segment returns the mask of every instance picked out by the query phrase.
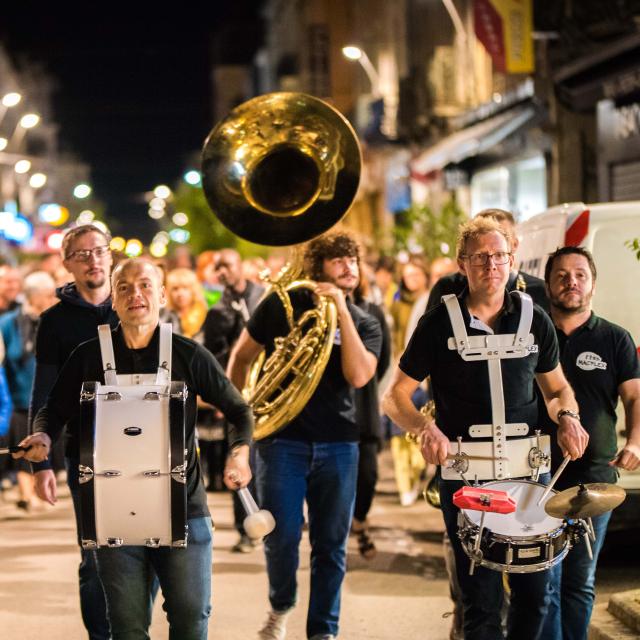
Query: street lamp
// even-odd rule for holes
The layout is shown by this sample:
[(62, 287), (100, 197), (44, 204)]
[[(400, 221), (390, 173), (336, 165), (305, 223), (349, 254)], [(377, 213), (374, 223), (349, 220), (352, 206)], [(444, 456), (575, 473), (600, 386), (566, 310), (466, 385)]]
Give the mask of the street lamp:
[(15, 92), (11, 92), (4, 95), (2, 99), (2, 105), (7, 108), (15, 106), (20, 102), (22, 97), (19, 93)]
[(16, 106), (20, 101), (22, 97), (19, 93), (12, 92), (4, 95), (1, 101), (2, 106), (0, 110), (0, 122), (1, 122), (9, 108)]
[(371, 84), (372, 90), (374, 97), (380, 97), (380, 78), (378, 73), (365, 51), (355, 45), (347, 45), (342, 48), (342, 52), (345, 57), (350, 60), (359, 62), (366, 74)]
[(81, 199), (87, 198), (91, 194), (92, 190), (90, 186), (84, 183), (79, 183), (81, 184), (76, 185), (73, 191), (74, 198)]
[(40, 116), (34, 113), (29, 113), (22, 116), (17, 124), (13, 133), (9, 141), (13, 149), (19, 149), (27, 130), (31, 129), (38, 125), (40, 121)]

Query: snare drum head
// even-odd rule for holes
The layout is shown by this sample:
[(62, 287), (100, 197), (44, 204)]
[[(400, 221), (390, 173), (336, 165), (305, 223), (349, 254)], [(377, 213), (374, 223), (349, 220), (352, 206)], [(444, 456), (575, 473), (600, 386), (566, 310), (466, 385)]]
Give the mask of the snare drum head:
[[(544, 509), (544, 504), (556, 493), (552, 491), (542, 504), (538, 506), (537, 502), (545, 490), (545, 485), (526, 480), (506, 480), (486, 483), (480, 486), (495, 490), (505, 491), (515, 500), (517, 507), (515, 512), (508, 514), (486, 512), (484, 523), (484, 527), (500, 535), (514, 537), (529, 537), (544, 534), (555, 530), (562, 526), (562, 520), (549, 516)], [(474, 510), (462, 509), (463, 513), (470, 522), (479, 526), (482, 512)]]

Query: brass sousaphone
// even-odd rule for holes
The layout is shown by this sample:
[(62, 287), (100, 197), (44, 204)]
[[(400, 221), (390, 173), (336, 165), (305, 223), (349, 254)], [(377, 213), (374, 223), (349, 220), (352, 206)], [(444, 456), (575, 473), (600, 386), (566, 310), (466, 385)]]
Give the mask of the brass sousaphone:
[[(284, 92), (263, 95), (241, 104), (216, 126), (205, 141), (202, 160), (202, 180), (204, 192), (212, 211), (227, 228), (244, 239), (263, 245), (282, 246), (303, 243), (328, 230), (345, 215), (355, 196), (360, 179), (361, 155), (357, 138), (350, 124), (339, 112), (323, 101), (305, 94)], [(314, 289), (314, 283), (302, 278), (300, 264), (286, 269), (276, 281), (269, 282), (283, 304), (290, 329), (289, 335), (277, 339), (274, 351), (267, 357), (262, 353), (253, 365), (243, 393), (252, 406), (256, 420), (254, 438), (258, 440), (273, 434), (297, 416), (315, 391), (329, 358), (337, 323), (336, 305), (327, 297), (319, 297), (316, 307), (295, 318), (289, 292), (299, 289)]]

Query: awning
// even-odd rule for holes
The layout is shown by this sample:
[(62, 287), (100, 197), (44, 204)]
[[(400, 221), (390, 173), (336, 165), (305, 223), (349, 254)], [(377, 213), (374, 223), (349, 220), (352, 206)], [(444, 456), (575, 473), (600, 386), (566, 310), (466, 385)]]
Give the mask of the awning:
[(461, 130), (449, 136), (422, 152), (411, 164), (412, 174), (425, 175), (433, 171), (438, 170), (451, 163), (458, 163), (466, 159), (483, 153), (495, 146), (533, 119), (536, 114), (536, 108), (530, 103), (512, 108), (493, 117)]
[(577, 111), (587, 111), (593, 109), (597, 102), (605, 98), (614, 98), (640, 91), (640, 34), (632, 34), (573, 61), (557, 70), (553, 76), (558, 95), (562, 102)]

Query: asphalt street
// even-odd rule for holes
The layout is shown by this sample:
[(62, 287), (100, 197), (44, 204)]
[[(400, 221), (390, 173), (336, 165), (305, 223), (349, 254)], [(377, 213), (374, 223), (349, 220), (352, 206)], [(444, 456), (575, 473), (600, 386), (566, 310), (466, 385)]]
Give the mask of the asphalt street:
[[(406, 638), (448, 639), (449, 620), (442, 617), (450, 609), (441, 540), (443, 528), (439, 512), (426, 505), (421, 499), (410, 507), (401, 507), (394, 492), (388, 455), (381, 458), (382, 478), (370, 517), (379, 554), (369, 562), (360, 556), (354, 538), (349, 541), (348, 571), (343, 590), (340, 639), (347, 640)], [(86, 637), (81, 621), (77, 596), (77, 573), (78, 556), (70, 497), (62, 497), (55, 507), (42, 509), (24, 518), (16, 517), (14, 508), (6, 501), (0, 505), (0, 637), (4, 640), (33, 640), (44, 637), (48, 640), (67, 640)], [(230, 553), (238, 535), (233, 528), (230, 495), (225, 493), (210, 493), (209, 499), (215, 524), (213, 574), (213, 612), (209, 626), (211, 638), (223, 640), (245, 640), (254, 638), (268, 610), (266, 573), (262, 548), (247, 554)], [(290, 619), (288, 639), (303, 640), (308, 594), (309, 568), (308, 540), (304, 535), (299, 574), (299, 602)], [(157, 597), (150, 637), (161, 640), (168, 638), (168, 627), (161, 606), (163, 598)]]
[[(349, 539), (348, 571), (343, 590), (340, 639), (345, 640), (389, 640), (399, 638), (447, 640), (450, 620), (446, 615), (451, 609), (441, 543), (443, 527), (440, 513), (420, 499), (411, 507), (401, 507), (395, 494), (389, 452), (381, 455), (381, 480), (370, 518), (378, 552), (374, 559), (367, 561), (359, 555), (355, 539)], [(55, 507), (42, 508), (27, 517), (19, 518), (11, 502), (14, 493), (6, 491), (0, 501), (0, 639), (5, 640), (72, 640), (86, 638), (79, 613), (76, 572), (79, 558), (70, 498), (62, 496)], [(209, 493), (209, 501), (215, 523), (213, 573), (213, 612), (210, 622), (210, 638), (221, 640), (253, 640), (268, 610), (267, 583), (263, 553), (261, 547), (246, 555), (229, 551), (238, 538), (232, 524), (231, 500), (228, 493)], [(617, 534), (607, 541), (597, 576), (597, 602), (607, 602), (609, 594), (638, 587), (637, 541)], [(309, 548), (306, 534), (303, 538), (299, 575), (299, 604), (290, 618), (288, 639), (303, 640), (309, 577)], [(156, 603), (151, 631), (152, 639), (165, 640), (169, 637), (160, 595)]]

